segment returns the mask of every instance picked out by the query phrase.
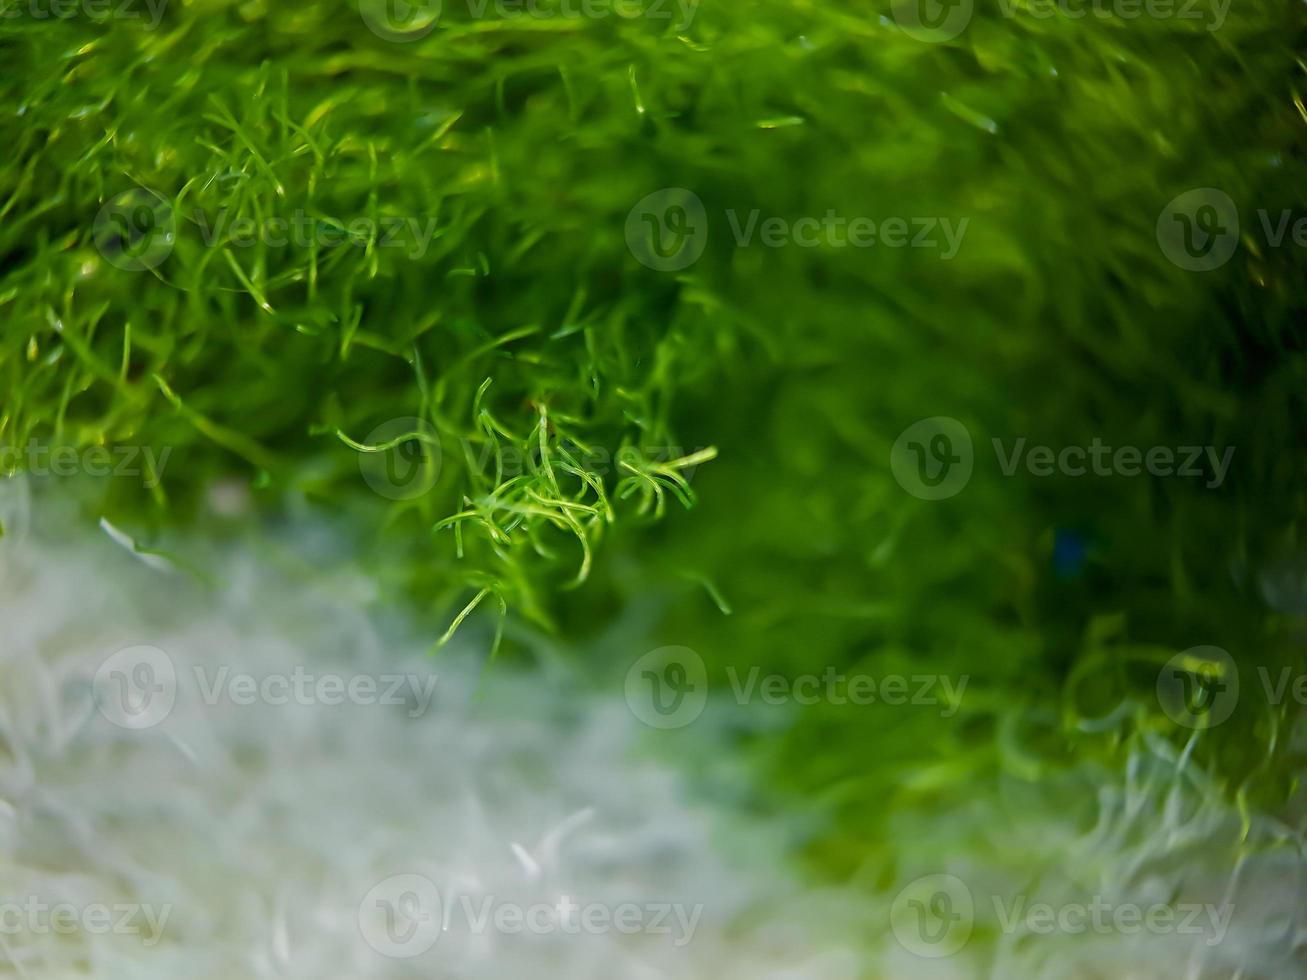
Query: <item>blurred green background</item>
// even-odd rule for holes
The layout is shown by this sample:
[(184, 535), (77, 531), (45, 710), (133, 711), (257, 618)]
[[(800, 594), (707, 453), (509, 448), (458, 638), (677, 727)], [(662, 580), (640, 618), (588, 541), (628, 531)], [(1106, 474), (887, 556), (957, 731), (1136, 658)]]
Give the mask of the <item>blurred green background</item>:
[[(760, 805), (798, 807), (811, 815), (810, 855), (833, 875), (876, 874), (892, 815), (944, 812), (1007, 781), (1034, 783), (1089, 763), (1116, 766), (1143, 732), (1186, 743), (1236, 797), (1276, 813), (1294, 807), (1302, 747), (1284, 736), (1295, 706), (1259, 698), (1256, 667), (1301, 669), (1307, 569), (1303, 546), (1304, 249), (1268, 243), (1257, 214), (1300, 207), (1304, 172), (1303, 4), (1231, 4), (1224, 19), (1052, 17), (980, 2), (957, 37), (921, 40), (887, 4), (702, 0), (689, 18), (496, 16), (447, 2), (439, 21), (400, 43), (369, 29), (385, 11), (320, 0), (287, 6), (203, 0), (168, 4), (157, 27), (112, 16), (34, 17), (24, 3), (0, 20), (0, 90), (0, 445), (168, 447), (160, 486), (110, 478), (85, 490), (87, 523), (105, 515), (146, 546), (180, 526), (221, 534), (306, 509), (342, 516), (383, 583), (428, 614), (433, 641), (479, 596), (462, 628), (503, 657), (530, 658), (543, 636), (614, 691), (645, 640), (698, 651), (714, 691), (729, 691), (726, 670), (969, 676), (961, 709), (945, 720), (936, 706), (864, 711), (827, 703), (726, 732), (767, 773)], [(1227, 478), (1004, 475), (990, 440), (1052, 446), (1236, 447)], [(739, 247), (730, 224), (759, 217), (945, 217), (968, 224), (955, 258), (913, 247)], [(1221, 646), (1239, 663), (1245, 692), (1228, 723), (1197, 735), (1169, 719), (1155, 697), (1159, 669), (1181, 649)], [(909, 425), (941, 415), (963, 423), (975, 447), (972, 479), (948, 500), (920, 500), (894, 479), (890, 448)], [(1235, 203), (1243, 230), (1231, 260), (1207, 273), (1180, 269), (1158, 241), (1159, 219), (1178, 194), (1217, 187)], [(662, 188), (687, 188), (704, 204), (702, 257), (676, 272), (646, 267), (627, 230), (633, 207)], [(424, 493), (398, 502), (368, 486), (357, 448), (383, 423), (417, 417), (441, 446)], [(156, 268), (130, 271), (103, 215), (125, 193), (176, 223)], [(497, 474), (477, 461), (540, 450), (579, 446), (633, 453), (629, 470)], [(205, 234), (222, 221), (307, 215), (311, 241), (284, 245)], [(397, 219), (436, 229), (431, 240), (390, 248), (371, 232)], [(670, 471), (658, 465), (711, 446), (717, 458)]]

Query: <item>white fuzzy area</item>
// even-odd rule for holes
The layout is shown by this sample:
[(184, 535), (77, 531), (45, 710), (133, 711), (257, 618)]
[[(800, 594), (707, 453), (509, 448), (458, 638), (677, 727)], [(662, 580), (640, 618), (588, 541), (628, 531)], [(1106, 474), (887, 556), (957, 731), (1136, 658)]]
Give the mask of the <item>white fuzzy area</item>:
[[(144, 904), (172, 909), (157, 943), (138, 936), (0, 932), (0, 974), (45, 978), (352, 978), (356, 977), (563, 978), (854, 978), (854, 960), (828, 936), (829, 909), (776, 871), (775, 850), (734, 840), (714, 814), (691, 804), (678, 774), (638, 750), (642, 730), (621, 700), (582, 699), (564, 686), (496, 668), (475, 693), (449, 657), (428, 658), (415, 643), (401, 649), (358, 612), (358, 586), (324, 568), (311, 588), (268, 565), (233, 559), (216, 590), (148, 565), (105, 535), (86, 533), (72, 546), (23, 536), (11, 503), (7, 516), (0, 617), (0, 903)], [(191, 677), (196, 664), (265, 676), (302, 667), (313, 672), (438, 674), (435, 701), (419, 718), (408, 705), (206, 705)], [(580, 904), (673, 903), (703, 912), (691, 936), (670, 920), (671, 934), (474, 932), (463, 921), (458, 897), (517, 904), (556, 903), (564, 894)], [(451, 926), (425, 954), (409, 958), (383, 957), (363, 939), (358, 909), (371, 888), (393, 874), (420, 874), (437, 885)], [(170, 716), (140, 732), (114, 726), (96, 707), (91, 683), (106, 655), (137, 643), (159, 647), (177, 664), (178, 696)]]
[[(888, 864), (849, 870), (864, 885), (857, 895), (800, 884), (782, 829), (695, 799), (672, 761), (648, 750), (673, 736), (641, 727), (621, 698), (582, 694), (565, 671), (520, 672), (502, 664), (478, 678), (456, 651), (431, 659), (401, 625), (365, 616), (374, 589), (311, 540), (299, 539), (318, 560), (298, 568), (273, 547), (204, 561), (219, 580), (206, 586), (158, 559), (143, 560), (116, 529), (35, 533), (25, 483), (0, 480), (0, 912), (32, 898), (82, 907), (135, 902), (170, 911), (159, 936), (0, 929), (0, 977), (190, 980), (408, 978), (467, 980), (680, 980), (999, 980), (1289, 980), (1307, 975), (1307, 892), (1300, 826), (1233, 809), (1168, 739), (1137, 739), (1128, 770), (1114, 775), (1089, 766), (1053, 781), (1006, 779), (974, 787), (973, 805), (953, 811), (896, 814)], [(416, 705), (205, 703), (193, 671), (254, 674), (437, 675), (434, 701), (420, 714)], [(669, 904), (701, 915), (689, 936), (672, 917), (669, 935), (470, 930), (461, 904), (557, 905), (565, 896), (577, 905)], [(1191, 903), (1233, 907), (1224, 936), (1166, 931), (1047, 933), (1000, 917), (1042, 902), (1060, 908), (1097, 899), (1118, 907)], [(164, 721), (143, 731), (117, 727), (96, 707), (94, 677), (107, 656), (141, 643), (166, 651), (178, 671), (177, 703)], [(373, 886), (397, 874), (421, 875), (437, 886), (449, 926), (426, 953), (409, 958), (381, 956), (366, 939), (359, 911)], [(924, 957), (894, 899), (915, 879), (936, 874), (961, 880), (974, 907), (969, 940), (947, 958)], [(699, 725), (673, 735), (682, 750), (720, 754), (707, 719), (744, 709), (714, 701)]]

